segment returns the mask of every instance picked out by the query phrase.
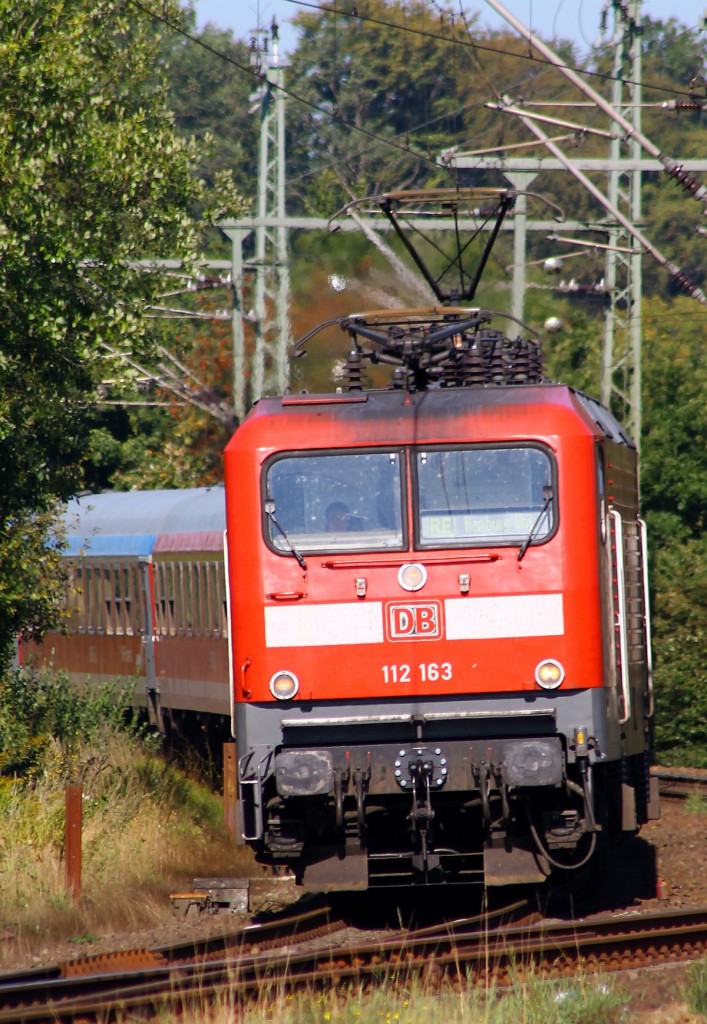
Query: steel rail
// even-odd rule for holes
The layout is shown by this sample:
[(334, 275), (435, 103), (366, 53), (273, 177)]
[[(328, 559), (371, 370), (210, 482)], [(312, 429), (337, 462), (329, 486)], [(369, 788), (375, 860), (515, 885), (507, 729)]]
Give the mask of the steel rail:
[[(333, 917), (329, 904), (323, 904), (309, 910), (255, 923), (215, 936), (147, 948), (123, 950), (89, 956), (19, 973), (0, 975), (0, 1021), (42, 1019), (49, 1011), (54, 1019), (69, 1018), (80, 1013), (96, 1013), (116, 1004), (142, 1005), (178, 993), (180, 998), (203, 993), (204, 986), (221, 983), (232, 974), (236, 962), (243, 984), (248, 980), (242, 972), (258, 975), (277, 964), (281, 968), (289, 962), (294, 943), (300, 950), (329, 938), (329, 953), (336, 931), (348, 939), (347, 924)], [(528, 911), (529, 905), (526, 900), (451, 922), (447, 927), (452, 931), (479, 925), (504, 924)], [(431, 926), (406, 935), (419, 938), (435, 934), (440, 926)], [(394, 947), (400, 944), (402, 932), (389, 944)], [(273, 959), (270, 952), (279, 949), (279, 956)], [(384, 940), (379, 936), (376, 947)]]
[(0, 1022), (58, 1020), (138, 1007), (185, 1004), (219, 990), (227, 990), (235, 1000), (248, 998), (250, 994), (354, 981), (391, 980), (414, 973), (434, 976), (461, 976), (474, 983), (502, 983), (531, 971), (546, 976), (571, 974), (579, 962), (584, 970), (609, 971), (702, 956), (707, 948), (707, 906), (690, 910), (664, 911), (618, 916), (604, 915), (577, 921), (552, 920), (496, 928), (464, 928), (465, 922), (454, 922), (451, 932), (446, 926), (359, 944), (297, 953), (292, 946), (279, 953), (272, 950), (243, 955), (234, 950), (222, 959), (154, 966), (134, 971), (113, 971), (98, 975), (64, 977), (46, 981), (39, 992), (32, 982), (0, 988)]
[(707, 795), (707, 769), (673, 768), (657, 766), (651, 768), (651, 776), (658, 780), (661, 797), (676, 800), (684, 800), (693, 795)]

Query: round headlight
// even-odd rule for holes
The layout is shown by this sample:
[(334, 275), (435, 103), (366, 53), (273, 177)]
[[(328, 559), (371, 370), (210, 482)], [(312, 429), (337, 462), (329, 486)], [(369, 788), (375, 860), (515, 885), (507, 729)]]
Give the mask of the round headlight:
[(425, 584), (427, 580), (427, 572), (423, 565), (416, 563), (402, 565), (398, 574), (398, 580), (401, 587), (407, 591), (412, 592), (420, 590)]
[(276, 699), (281, 700), (290, 700), (297, 694), (299, 687), (299, 683), (295, 675), (288, 671), (278, 671), (271, 679), (269, 684), (271, 692)]
[(563, 666), (557, 661), (553, 659), (545, 659), (536, 666), (535, 673), (535, 679), (538, 685), (544, 689), (553, 690), (560, 686), (565, 676), (565, 672)]

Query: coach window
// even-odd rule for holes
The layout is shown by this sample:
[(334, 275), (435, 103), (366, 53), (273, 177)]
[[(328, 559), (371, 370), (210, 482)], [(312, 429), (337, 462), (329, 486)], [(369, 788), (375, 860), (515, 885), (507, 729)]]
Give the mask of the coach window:
[(136, 635), (140, 630), (140, 602), (138, 596), (137, 568), (135, 565), (115, 562), (106, 564), (98, 570), (100, 574), (99, 581), (102, 603), (102, 611), (97, 626), (107, 635)]
[(101, 567), (84, 562), (82, 569), (84, 606), (85, 612), (85, 623), (86, 631), (90, 634), (95, 634), (102, 630), (103, 624), (101, 590), (100, 586), (102, 571)]
[(70, 613), (70, 619), (69, 628), (70, 632), (86, 633), (88, 628), (87, 615), (86, 586), (86, 573), (82, 566), (71, 563), (70, 575), (66, 582), (66, 606)]
[(455, 546), (523, 545), (528, 539), (534, 544), (548, 540), (555, 530), (557, 518), (553, 465), (549, 451), (536, 445), (486, 447), (480, 446), (442, 450), (432, 449), (417, 452), (415, 459), (416, 494), (415, 523), (417, 546), (433, 548)]
[(282, 554), (311, 552), (362, 551), (400, 549), (404, 545), (402, 460), (400, 451), (368, 451), (362, 452), (296, 454), (277, 457), (265, 469), (263, 522), (266, 539), (274, 550)]

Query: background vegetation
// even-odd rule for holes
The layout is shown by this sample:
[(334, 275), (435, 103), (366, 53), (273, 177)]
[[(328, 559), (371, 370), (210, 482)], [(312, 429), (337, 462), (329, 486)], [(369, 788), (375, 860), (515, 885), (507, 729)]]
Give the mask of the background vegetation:
[[(0, 310), (0, 649), (7, 653), (18, 632), (37, 637), (60, 622), (61, 536), (45, 544), (56, 503), (83, 487), (180, 487), (219, 479), (221, 450), (233, 427), (230, 324), (215, 312), (230, 309), (232, 294), (209, 280), (189, 294), (186, 278), (145, 272), (137, 261), (167, 256), (192, 264), (202, 254), (228, 259), (229, 249), (215, 224), (220, 216), (236, 217), (254, 203), (258, 120), (252, 96), (258, 81), (247, 42), (213, 27), (196, 33), (193, 14), (173, 0), (0, 1), (0, 127)], [(301, 33), (288, 70), (288, 211), (328, 216), (351, 197), (386, 188), (453, 183), (437, 157), (443, 148), (475, 149), (527, 141), (521, 125), (487, 108), (503, 91), (518, 99), (576, 103), (580, 97), (558, 73), (531, 59), (519, 38), (479, 31), (476, 17), (426, 0), (358, 0), (358, 20), (305, 10), (296, 17)], [(703, 662), (707, 580), (705, 561), (705, 309), (675, 293), (662, 269), (645, 259), (643, 503), (650, 530), (658, 709), (656, 737), (661, 758), (707, 764), (707, 700)], [(349, 308), (414, 300), (379, 254), (361, 237), (291, 232), (294, 334)], [(644, 21), (644, 129), (665, 152), (683, 160), (707, 152), (707, 127), (698, 103), (677, 113), (663, 103), (703, 96), (704, 54), (700, 35), (673, 21)], [(530, 242), (526, 319), (538, 329), (551, 313), (567, 325), (549, 348), (549, 372), (596, 394), (601, 368), (602, 299), (562, 295), (536, 264), (549, 254), (547, 238)], [(700, 284), (705, 284), (705, 237), (700, 208), (662, 175), (648, 175), (644, 190), (645, 233)], [(592, 202), (566, 175), (547, 175), (532, 184), (581, 220), (597, 216)], [(329, 387), (339, 350), (327, 342), (295, 367), (294, 386)], [(503, 238), (494, 254), (480, 302), (507, 308), (511, 241)], [(587, 258), (565, 272), (588, 284), (601, 277), (600, 264)], [(586, 65), (601, 75), (611, 69), (610, 51), (594, 50)], [(605, 155), (606, 141), (588, 136), (577, 141), (583, 154)], [(502, 184), (492, 172), (470, 171), (462, 184)], [(567, 116), (601, 125), (599, 116), (581, 107)], [(556, 44), (569, 63), (581, 62), (570, 42)], [(593, 83), (608, 95), (611, 83), (596, 76)], [(342, 293), (329, 286), (335, 273), (346, 286)]]
[[(45, 580), (57, 575), (56, 548), (42, 551), (46, 520), (38, 519), (81, 487), (91, 422), (106, 381), (135, 379), (135, 361), (151, 356), (159, 339), (148, 314), (160, 290), (159, 276), (142, 271), (138, 261), (166, 253), (190, 261), (199, 249), (200, 229), (194, 218), (195, 207), (215, 216), (220, 197), (232, 213), (238, 209), (235, 193), (220, 179), (218, 195), (203, 182), (198, 145), (175, 131), (163, 75), (154, 73), (161, 42), (150, 17), (137, 17), (126, 0), (28, 0), (23, 4), (0, 0), (0, 180), (3, 186), (0, 207), (0, 471), (0, 652), (5, 655), (18, 632), (38, 634), (48, 603), (32, 570), (18, 575), (17, 538), (21, 533), (26, 564), (42, 564)], [(179, 20), (179, 5), (166, 3), (163, 10)]]

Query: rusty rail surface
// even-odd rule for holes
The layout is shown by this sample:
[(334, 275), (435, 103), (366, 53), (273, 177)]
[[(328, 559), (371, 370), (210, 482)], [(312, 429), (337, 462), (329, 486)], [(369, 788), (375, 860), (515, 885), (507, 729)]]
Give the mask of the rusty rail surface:
[(394, 983), (415, 973), (432, 983), (456, 976), (469, 984), (499, 984), (533, 973), (542, 977), (571, 975), (581, 963), (582, 970), (611, 971), (700, 957), (707, 951), (707, 906), (688, 910), (602, 915), (580, 920), (526, 921), (522, 924), (493, 926), (477, 917), (411, 932), (404, 932), (355, 943), (356, 930), (340, 921), (327, 922), (328, 936), (317, 926), (307, 930), (298, 925), (295, 934), (264, 937), (271, 947), (266, 950), (254, 939), (193, 960), (155, 963), (129, 968), (117, 965), (98, 974), (67, 974), (43, 980), (25, 975), (0, 986), (0, 1022), (83, 1019), (121, 1009), (184, 1005), (227, 989), (235, 1000), (244, 1000), (255, 994), (311, 986), (332, 986), (353, 981)]
[[(333, 916), (330, 905), (322, 903), (297, 914), (281, 914), (216, 936), (149, 948), (135, 948), (79, 958), (19, 973), (0, 975), (0, 1021), (69, 1020), (78, 1015), (100, 1016), (118, 1005), (122, 1007), (154, 1006), (190, 998), (236, 979), (236, 987), (247, 991), (253, 978), (258, 979), (263, 968), (270, 966), (282, 973), (294, 952), (312, 950), (329, 955), (334, 947), (359, 945), (364, 932)], [(527, 912), (529, 903), (522, 901), (451, 923), (448, 927), (452, 929), (515, 919)], [(404, 931), (379, 930), (372, 945), (375, 949), (388, 938), (395, 946), (403, 940)], [(435, 927), (414, 933), (420, 936), (434, 933)]]

